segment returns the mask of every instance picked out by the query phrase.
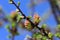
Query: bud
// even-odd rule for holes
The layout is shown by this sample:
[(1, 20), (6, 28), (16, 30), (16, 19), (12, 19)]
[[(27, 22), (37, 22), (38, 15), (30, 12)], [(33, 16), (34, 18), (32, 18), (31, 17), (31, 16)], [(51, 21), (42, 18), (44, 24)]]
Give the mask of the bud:
[(13, 17), (17, 16), (17, 14), (14, 10), (12, 13), (11, 11), (11, 18), (15, 18)]
[(13, 37), (10, 35), (8, 35), (7, 38), (9, 38), (9, 39)]
[(52, 38), (53, 36), (53, 34), (49, 32), (48, 35), (49, 38)]
[(33, 18), (35, 19), (35, 18), (39, 19), (39, 15), (38, 14), (34, 14)]
[(56, 32), (60, 32), (60, 24), (58, 24), (56, 28)]
[(33, 17), (31, 16), (26, 17), (30, 19)]
[(11, 19), (9, 19), (13, 22), (17, 22), (17, 19), (18, 13), (14, 11), (10, 13), (12, 14), (10, 15)]
[(42, 35), (40, 34), (37, 35), (37, 40), (40, 40), (42, 37)]
[(40, 18), (38, 14), (34, 14), (33, 18), (35, 19), (33, 19), (35, 24), (38, 24), (40, 22)]
[(60, 29), (60, 23), (58, 26), (57, 24), (57, 29)]
[(30, 30), (32, 29), (32, 27), (31, 23), (27, 20), (26, 19), (24, 24), (27, 29)]
[(42, 28), (46, 28), (47, 26), (48, 25), (44, 24), (43, 23)]
[(59, 32), (54, 35), (59, 38), (60, 38), (60, 33)]
[(24, 24), (26, 28), (30, 23), (28, 20), (27, 20), (26, 19)]
[(9, 3), (12, 4), (13, 2), (12, 1), (14, 0), (10, 0)]
[(10, 25), (6, 25), (6, 27), (8, 30), (6, 31), (11, 32), (10, 27)]
[(10, 29), (10, 26), (8, 25), (5, 26), (7, 27), (5, 28)]
[(14, 22), (12, 22), (12, 27), (13, 29), (16, 25), (16, 23)]
[(60, 23), (60, 16), (58, 16), (58, 20)]
[(20, 6), (20, 2), (18, 0), (18, 6)]
[(42, 34), (38, 33), (34, 33), (33, 35), (33, 39), (40, 40), (41, 40), (42, 36), (43, 38)]
[(16, 12), (19, 12), (19, 9), (16, 9)]
[(48, 37), (44, 36), (43, 35), (42, 40), (47, 40), (47, 38)]
[(17, 18), (17, 22), (19, 22), (25, 17), (23, 16), (18, 14)]

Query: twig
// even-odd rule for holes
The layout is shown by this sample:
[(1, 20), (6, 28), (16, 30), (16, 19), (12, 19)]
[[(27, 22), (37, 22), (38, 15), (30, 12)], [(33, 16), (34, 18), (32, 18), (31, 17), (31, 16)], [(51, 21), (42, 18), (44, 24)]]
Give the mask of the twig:
[(20, 13), (21, 11), (21, 13), (24, 17), (25, 19), (26, 17), (20, 9), (19, 6), (16, 5), (14, 1), (12, 1), (13, 3), (17, 8), (17, 10), (18, 8)]
[(30, 19), (25, 16), (25, 13), (24, 15), (20, 8), (16, 5), (14, 1), (12, 1), (15, 6), (16, 6), (19, 11), (20, 13), (21, 11), (21, 13), (24, 17), (24, 19), (28, 20), (34, 28), (34, 26), (38, 26), (34, 24)]
[(32, 14), (31, 12), (32, 17), (33, 17), (35, 9), (35, 5), (36, 5), (34, 2), (34, 0), (31, 0), (31, 10)]
[(12, 35), (12, 40), (14, 40), (14, 37), (16, 36)]
[(45, 36), (49, 35), (45, 33), (45, 30), (39, 27), (33, 23), (30, 19), (26, 17), (24, 13), (23, 13), (19, 7), (19, 6), (16, 5), (14, 1), (12, 1), (15, 6), (16, 6), (19, 11), (20, 13), (21, 11), (21, 13), (24, 17), (24, 19), (28, 20), (31, 24), (33, 27), (33, 28), (36, 27), (40, 30), (43, 30), (43, 32), (45, 35)]

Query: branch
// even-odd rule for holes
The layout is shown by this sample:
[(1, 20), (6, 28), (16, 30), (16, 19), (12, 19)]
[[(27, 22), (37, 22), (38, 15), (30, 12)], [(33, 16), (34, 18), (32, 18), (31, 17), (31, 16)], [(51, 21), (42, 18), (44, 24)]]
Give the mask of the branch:
[(19, 13), (20, 11), (23, 17), (24, 15), (24, 19), (28, 20), (31, 24), (33, 27), (33, 28), (36, 27), (40, 30), (43, 30), (43, 32), (45, 35), (46, 36), (49, 34), (46, 34), (45, 30), (41, 28), (40, 28), (36, 25), (28, 18), (26, 17), (24, 13), (23, 13), (19, 7), (19, 6), (16, 5), (14, 1), (12, 1), (12, 5), (13, 3), (19, 11)]
[(58, 15), (56, 15), (56, 7), (55, 0), (49, 0), (52, 10), (53, 14), (55, 17), (57, 24), (60, 24), (59, 20), (58, 19)]
[(17, 10), (18, 8), (20, 13), (21, 11), (21, 13), (24, 17), (25, 19), (26, 17), (20, 9), (19, 6), (16, 5), (14, 1), (12, 1), (13, 3), (17, 8)]

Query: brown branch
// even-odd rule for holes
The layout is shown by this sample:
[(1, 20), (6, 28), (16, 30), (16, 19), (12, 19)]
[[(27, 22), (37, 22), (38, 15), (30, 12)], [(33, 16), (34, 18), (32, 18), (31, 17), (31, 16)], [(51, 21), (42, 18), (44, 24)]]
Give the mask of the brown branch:
[(23, 13), (19, 7), (19, 6), (16, 5), (14, 1), (12, 1), (15, 6), (16, 6), (19, 11), (20, 13), (21, 11), (21, 13), (24, 17), (24, 19), (28, 20), (31, 24), (33, 27), (33, 28), (36, 27), (40, 30), (43, 30), (43, 32), (45, 35), (46, 36), (49, 34), (46, 34), (45, 30), (41, 28), (40, 28), (36, 25), (28, 18), (26, 17), (24, 13)]
[(56, 10), (57, 4), (56, 6), (55, 0), (49, 0), (52, 10), (54, 16), (56, 20), (57, 24), (60, 24), (60, 23), (58, 19), (58, 15), (56, 14)]
[(25, 19), (26, 17), (20, 9), (19, 6), (16, 5), (14, 1), (12, 1), (13, 3), (17, 8), (17, 10), (18, 8), (20, 13), (21, 11), (21, 13), (24, 17)]

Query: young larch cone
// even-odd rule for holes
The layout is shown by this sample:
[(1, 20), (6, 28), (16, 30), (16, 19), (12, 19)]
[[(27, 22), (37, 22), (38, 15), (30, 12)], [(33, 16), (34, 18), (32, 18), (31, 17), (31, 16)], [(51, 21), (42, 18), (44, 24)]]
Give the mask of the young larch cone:
[(13, 18), (18, 14), (14, 11), (11, 12), (11, 17)]
[(26, 19), (24, 24), (26, 29), (31, 30), (33, 29), (31, 23), (27, 20)]
[(26, 19), (24, 24), (26, 28), (30, 23), (28, 20), (27, 20)]
[(10, 16), (13, 22), (14, 20), (16, 23), (17, 19), (18, 13), (14, 11), (12, 13), (11, 11), (11, 16)]
[(38, 13), (34, 14), (33, 19), (35, 24), (39, 24), (40, 20), (40, 18), (38, 14), (36, 14)]

